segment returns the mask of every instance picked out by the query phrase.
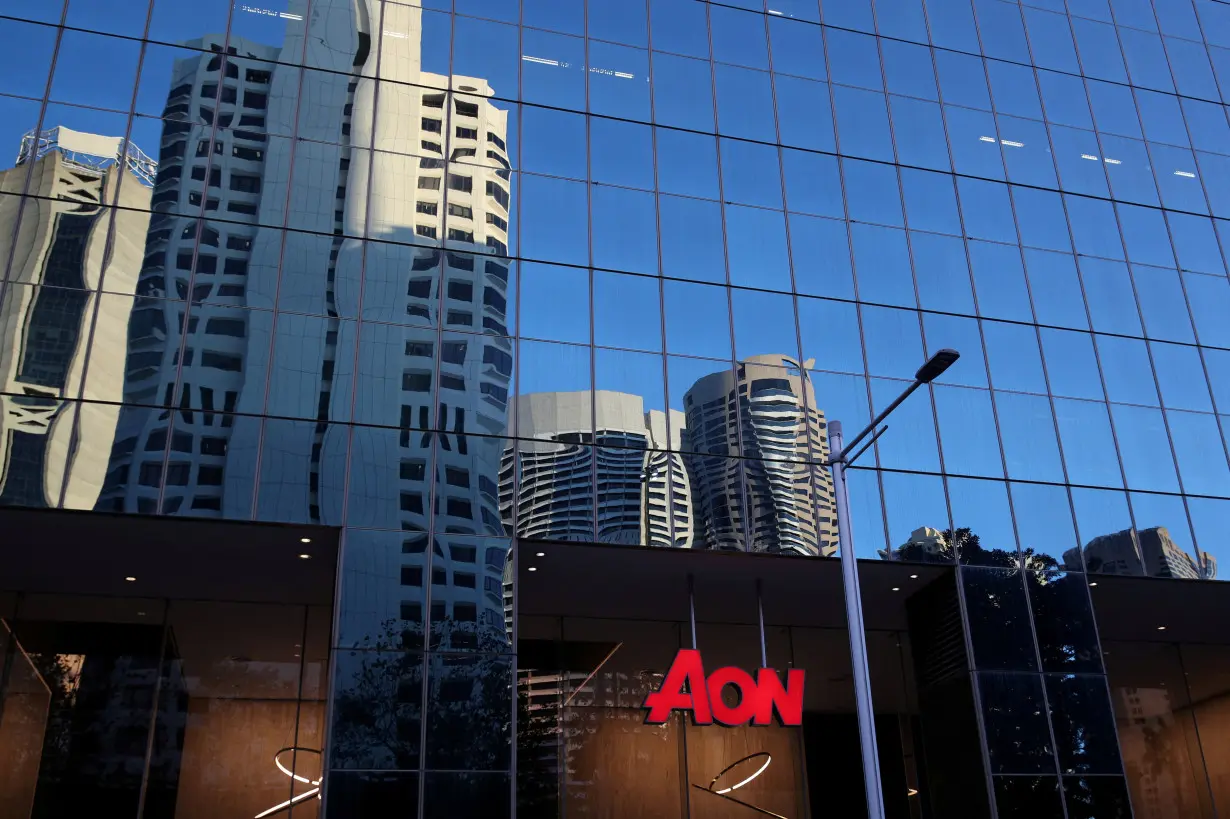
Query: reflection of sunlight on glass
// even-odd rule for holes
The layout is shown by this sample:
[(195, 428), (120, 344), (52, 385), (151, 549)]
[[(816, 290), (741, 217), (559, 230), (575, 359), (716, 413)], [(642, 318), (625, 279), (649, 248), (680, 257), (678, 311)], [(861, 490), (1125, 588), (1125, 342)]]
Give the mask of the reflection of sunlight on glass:
[(271, 17), (299, 21), (303, 19), (302, 15), (289, 12), (279, 12), (274, 10), (246, 5), (241, 5), (240, 10), (246, 12)]

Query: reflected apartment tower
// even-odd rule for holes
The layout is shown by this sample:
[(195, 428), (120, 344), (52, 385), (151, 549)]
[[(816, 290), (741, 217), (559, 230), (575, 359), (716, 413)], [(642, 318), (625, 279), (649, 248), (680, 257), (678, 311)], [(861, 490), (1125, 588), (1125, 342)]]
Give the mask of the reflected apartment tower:
[[(1146, 575), (1154, 577), (1168, 577), (1182, 579), (1213, 579), (1216, 575), (1216, 557), (1197, 548), (1194, 556), (1187, 553), (1174, 541), (1166, 527), (1152, 527), (1144, 530), (1126, 530), (1094, 538), (1084, 548), (1085, 565), (1090, 572), (1109, 574)], [(1080, 549), (1073, 548), (1064, 553), (1064, 565), (1080, 565)]]
[(517, 399), (518, 450), (505, 449), (500, 488), (504, 520), (513, 521), (515, 496), (516, 533), (522, 538), (588, 542), (640, 544), (689, 548), (693, 546), (693, 522), (690, 480), (680, 453), (684, 433), (684, 414), (673, 410), (668, 414), (658, 410), (645, 411), (641, 396), (602, 390), (592, 393), (585, 391), (528, 394)]
[[(322, 351), (305, 357), (297, 334), (284, 344), (282, 329), (274, 332), (269, 403), (307, 395), (315, 403), (264, 411), (268, 414), (319, 420), (264, 425), (257, 469), (236, 473), (240, 481), (256, 475), (258, 496), (278, 499), (268, 510), (274, 517), (318, 516), (323, 523), (338, 523), (345, 508), (347, 525), (403, 531), (400, 573), (373, 566), (367, 570), (400, 577), (370, 597), (364, 621), (422, 620), (423, 583), (430, 583), (431, 617), (463, 624), (441, 637), (446, 647), (476, 631), (504, 636), (503, 578), (507, 548), (499, 515), (498, 480), (512, 369), (512, 348), (507, 326), (510, 165), (507, 155), (507, 112), (492, 103), (495, 91), (484, 79), (428, 73), (421, 69), (422, 10), (417, 6), (356, 0), (313, 2), (310, 25), (331, 26), (327, 36), (308, 38), (309, 54), (317, 39), (335, 44), (353, 36), (350, 77), (337, 110), (348, 112), (337, 155), (315, 157), (323, 182), (292, 197), (299, 208), (317, 207), (299, 196), (319, 199), (322, 219), (339, 215), (335, 243), (322, 251), (310, 247), (311, 236), (290, 235), (285, 241), (301, 243), (294, 269), (281, 265), (279, 306), (290, 294), (306, 303), (302, 311), (327, 315), (329, 323)], [(298, 178), (303, 161), (297, 144), (293, 174)], [(311, 277), (300, 273), (323, 261), (328, 265)], [(324, 173), (331, 160), (342, 172)], [(323, 304), (306, 304), (319, 293)]]
[(738, 364), (737, 371), (723, 371), (699, 379), (683, 397), (687, 421), (688, 465), (693, 485), (697, 548), (742, 550), (747, 536), (748, 550), (829, 556), (837, 550), (837, 526), (831, 475), (822, 464), (829, 454), (826, 421), (806, 372), (791, 359), (780, 355), (753, 356)]
[[(149, 223), (137, 292), (142, 296), (128, 326), (126, 371), (122, 377), (124, 403), (100, 508), (149, 513), (220, 516), (228, 451), (235, 407), (246, 376), (245, 347), (250, 328), (247, 297), (247, 283), (260, 200), (268, 130), (266, 117), (272, 68), (280, 50), (234, 37), (211, 35), (184, 44), (203, 53), (174, 62), (166, 107)], [(164, 460), (169, 461), (161, 510), (158, 501)]]
[[(0, 505), (94, 507), (104, 481), (122, 396), (121, 362), (140, 269), (156, 163), (123, 138), (101, 136), (58, 127), (24, 136), (15, 168), (0, 173), (0, 192), (20, 195), (29, 175), (28, 199), (0, 196), (0, 230), (7, 241), (17, 229), (14, 245), (2, 248), (9, 281), (0, 294)], [(99, 203), (119, 204), (114, 210)]]

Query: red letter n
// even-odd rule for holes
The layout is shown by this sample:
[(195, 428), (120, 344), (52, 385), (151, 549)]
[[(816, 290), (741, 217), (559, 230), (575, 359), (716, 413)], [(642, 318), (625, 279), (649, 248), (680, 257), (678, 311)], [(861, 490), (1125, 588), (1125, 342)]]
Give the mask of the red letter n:
[(769, 725), (772, 721), (773, 710), (776, 709), (784, 726), (801, 726), (802, 716), (805, 671), (798, 669), (788, 670), (786, 687), (784, 689), (777, 673), (771, 669), (763, 668), (758, 671), (757, 683), (759, 694), (757, 701), (757, 710), (753, 720), (753, 725)]

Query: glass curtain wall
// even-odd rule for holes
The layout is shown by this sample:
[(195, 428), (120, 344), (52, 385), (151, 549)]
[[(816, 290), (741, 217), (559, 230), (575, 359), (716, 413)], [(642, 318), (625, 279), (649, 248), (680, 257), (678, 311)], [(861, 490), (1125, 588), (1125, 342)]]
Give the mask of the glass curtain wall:
[[(862, 559), (962, 562), (962, 585), (1025, 582), (1017, 602), (1085, 572), (1216, 580), (1230, 497), (1224, 415), (1230, 402), (1226, 248), (1230, 171), (1230, 14), (1216, 0), (929, 0), (527, 1), (268, 0), (52, 0), (0, 12), (0, 141), (15, 159), (0, 175), (0, 505), (328, 525), (344, 529), (347, 554), (338, 647), (354, 653), (352, 685), (382, 659), (401, 726), (379, 757), (336, 755), (328, 764), (380, 789), (412, 787), (421, 808), (511, 781), (507, 752), (431, 743), (463, 703), (501, 700), (486, 723), (513, 733), (517, 538), (829, 556), (838, 548), (826, 426), (836, 418), (852, 431), (890, 403), (929, 353), (955, 347), (962, 360), (901, 408), (852, 478), (853, 547)], [(1031, 674), (1068, 673), (1032, 653)]]

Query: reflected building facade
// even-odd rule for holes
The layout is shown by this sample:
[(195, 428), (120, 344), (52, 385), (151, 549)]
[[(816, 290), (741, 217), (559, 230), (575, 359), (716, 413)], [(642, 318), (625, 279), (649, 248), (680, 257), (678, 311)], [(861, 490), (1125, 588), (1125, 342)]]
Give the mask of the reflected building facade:
[[(1126, 530), (1097, 537), (1084, 546), (1084, 558), (1091, 571), (1108, 574), (1145, 575), (1155, 577), (1195, 580), (1211, 580), (1217, 576), (1217, 560), (1212, 554), (1196, 549), (1194, 556), (1177, 545), (1166, 527), (1158, 526), (1140, 530)], [(1065, 555), (1065, 560), (1079, 561), (1079, 552), (1074, 551)]]
[(733, 371), (724, 371), (701, 378), (684, 396), (698, 528), (698, 539), (707, 549), (741, 549), (746, 541), (750, 550), (802, 555), (835, 555), (837, 548), (837, 525), (831, 475), (824, 465), (829, 456), (827, 425), (806, 370), (784, 355), (750, 356)]
[[(0, 505), (91, 508), (102, 486), (121, 401), (122, 373), (115, 368), (123, 358), (131, 305), (136, 294), (156, 163), (124, 138), (85, 133), (59, 127), (23, 136), (15, 168), (0, 173), (0, 191), (11, 195), (0, 198), (0, 230), (13, 237), (6, 276), (8, 284), (0, 310)], [(102, 202), (118, 202), (122, 210), (103, 208)], [(111, 354), (89, 357), (90, 346)], [(23, 200), (12, 195), (25, 191), (36, 197)], [(99, 403), (74, 403), (83, 396)]]
[(645, 409), (642, 396), (608, 391), (564, 393), (533, 393), (517, 400), (518, 441), (505, 449), (501, 479), (501, 503), (505, 519), (514, 522), (509, 533), (533, 539), (693, 548), (695, 523), (691, 477), (681, 450), (687, 434), (683, 412)]

